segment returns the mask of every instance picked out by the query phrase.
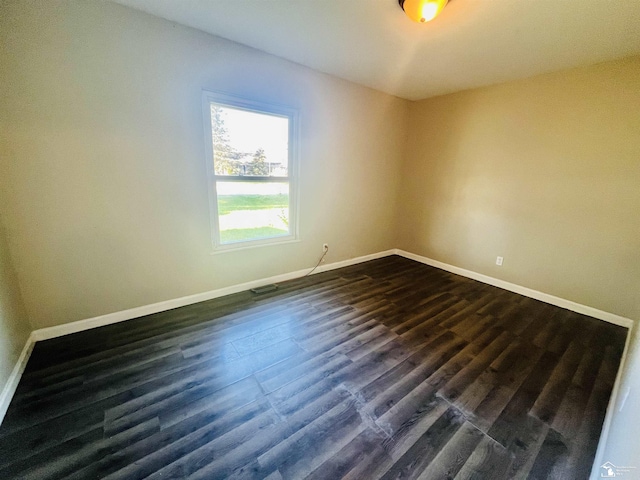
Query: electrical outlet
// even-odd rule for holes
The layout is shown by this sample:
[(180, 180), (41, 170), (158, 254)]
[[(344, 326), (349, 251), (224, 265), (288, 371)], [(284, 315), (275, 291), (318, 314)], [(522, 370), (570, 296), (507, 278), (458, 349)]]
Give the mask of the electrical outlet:
[(322, 247), (323, 251), (324, 252), (328, 252), (329, 248), (329, 247), (328, 243), (324, 243)]
[(501, 256), (497, 256), (496, 263), (496, 265), (501, 266), (503, 265), (503, 257)]

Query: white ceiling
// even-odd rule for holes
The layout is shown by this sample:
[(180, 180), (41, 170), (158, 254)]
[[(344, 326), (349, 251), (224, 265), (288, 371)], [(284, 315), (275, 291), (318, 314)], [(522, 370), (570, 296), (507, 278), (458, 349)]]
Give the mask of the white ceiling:
[(394, 0), (114, 0), (118, 3), (185, 25), (244, 44), (342, 78), (411, 100), (532, 76), (536, 74), (604, 61), (640, 53), (640, 0), (452, 0), (439, 17), (427, 24), (412, 23)]

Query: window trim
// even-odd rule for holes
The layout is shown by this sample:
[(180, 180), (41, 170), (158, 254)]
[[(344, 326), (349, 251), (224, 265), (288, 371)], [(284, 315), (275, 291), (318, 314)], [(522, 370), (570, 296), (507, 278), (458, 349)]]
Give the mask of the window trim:
[[(202, 90), (202, 103), (204, 124), (205, 152), (205, 160), (207, 176), (207, 187), (209, 200), (210, 226), (213, 253), (220, 253), (270, 245), (295, 242), (299, 241), (298, 220), (299, 203), (298, 172), (299, 116), (297, 109), (282, 105), (267, 103), (216, 91)], [(288, 147), (288, 177), (254, 176), (219, 176), (215, 174), (213, 158), (213, 145), (211, 115), (211, 103), (240, 110), (289, 118)], [(222, 243), (220, 235), (216, 181), (230, 181), (281, 182), (286, 181), (289, 185), (289, 234), (281, 236), (229, 243)]]

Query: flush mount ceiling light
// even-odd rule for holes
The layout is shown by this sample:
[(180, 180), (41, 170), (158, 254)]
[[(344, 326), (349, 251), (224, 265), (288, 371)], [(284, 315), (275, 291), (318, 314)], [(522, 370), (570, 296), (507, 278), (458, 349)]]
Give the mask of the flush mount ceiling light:
[(444, 8), (448, 2), (448, 0), (399, 0), (399, 4), (409, 18), (414, 21), (420, 23), (424, 23), (434, 19)]

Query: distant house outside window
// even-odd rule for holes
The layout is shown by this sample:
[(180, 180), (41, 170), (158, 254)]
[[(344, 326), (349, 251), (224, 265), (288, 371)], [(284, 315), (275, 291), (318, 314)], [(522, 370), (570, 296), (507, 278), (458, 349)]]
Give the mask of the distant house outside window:
[(214, 249), (218, 251), (292, 241), (297, 238), (297, 198), (295, 145), (297, 126), (297, 112), (287, 107), (272, 105), (213, 92), (203, 92), (203, 103), (207, 148), (207, 168), (213, 243)]

